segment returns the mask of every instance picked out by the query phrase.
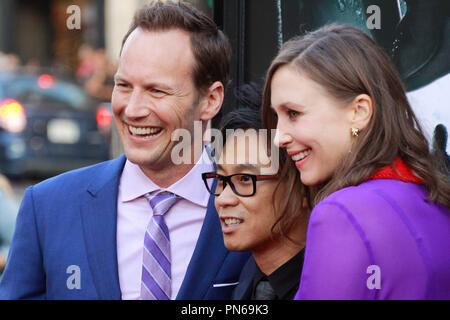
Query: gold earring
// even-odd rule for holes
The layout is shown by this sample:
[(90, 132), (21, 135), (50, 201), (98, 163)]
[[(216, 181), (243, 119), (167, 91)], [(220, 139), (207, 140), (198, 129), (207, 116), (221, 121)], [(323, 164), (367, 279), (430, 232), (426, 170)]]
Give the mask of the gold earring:
[(354, 137), (357, 137), (359, 133), (359, 129), (357, 128), (353, 128), (353, 127), (351, 128), (352, 134)]

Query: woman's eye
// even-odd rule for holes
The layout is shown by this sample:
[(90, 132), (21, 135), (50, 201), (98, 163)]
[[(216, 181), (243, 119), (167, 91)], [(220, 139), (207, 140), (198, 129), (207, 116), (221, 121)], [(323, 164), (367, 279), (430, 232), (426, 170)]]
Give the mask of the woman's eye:
[(287, 113), (289, 118), (293, 119), (294, 118), (300, 114), (298, 111), (292, 110), (288, 110)]

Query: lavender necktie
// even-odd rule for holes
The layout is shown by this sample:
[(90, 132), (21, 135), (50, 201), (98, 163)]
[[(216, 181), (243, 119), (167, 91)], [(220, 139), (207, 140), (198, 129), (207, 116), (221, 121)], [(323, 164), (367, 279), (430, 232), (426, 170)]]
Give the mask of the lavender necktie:
[(153, 215), (147, 227), (144, 240), (143, 261), (141, 284), (141, 300), (170, 300), (171, 294), (171, 264), (169, 231), (163, 216), (180, 197), (170, 192), (160, 192), (155, 194), (149, 193), (145, 195), (153, 210)]

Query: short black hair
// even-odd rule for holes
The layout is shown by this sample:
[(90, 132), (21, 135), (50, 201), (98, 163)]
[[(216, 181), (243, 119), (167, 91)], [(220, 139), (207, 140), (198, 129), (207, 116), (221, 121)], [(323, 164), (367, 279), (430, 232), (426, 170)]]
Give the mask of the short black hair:
[(236, 88), (234, 93), (237, 100), (237, 108), (225, 115), (222, 119), (219, 126), (222, 136), (226, 140), (226, 132), (229, 128), (233, 130), (240, 129), (244, 130), (253, 129), (257, 130), (262, 129), (261, 107), (262, 103), (262, 87), (254, 83), (248, 83)]

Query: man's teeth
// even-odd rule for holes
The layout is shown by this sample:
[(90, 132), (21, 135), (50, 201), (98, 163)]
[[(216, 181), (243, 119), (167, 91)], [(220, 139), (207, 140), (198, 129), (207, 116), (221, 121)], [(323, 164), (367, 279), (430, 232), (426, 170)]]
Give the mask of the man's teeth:
[(307, 156), (311, 153), (311, 149), (305, 151), (292, 156), (292, 160), (294, 161), (298, 161), (301, 160)]
[(233, 218), (228, 218), (224, 220), (224, 221), (227, 226), (231, 225), (238, 224), (242, 223), (242, 220)]
[(152, 135), (160, 132), (161, 130), (161, 128), (140, 128), (129, 126), (129, 128), (130, 132), (134, 135)]

